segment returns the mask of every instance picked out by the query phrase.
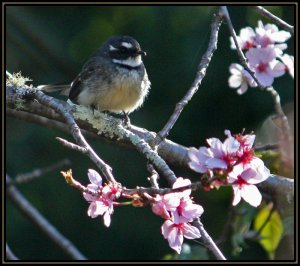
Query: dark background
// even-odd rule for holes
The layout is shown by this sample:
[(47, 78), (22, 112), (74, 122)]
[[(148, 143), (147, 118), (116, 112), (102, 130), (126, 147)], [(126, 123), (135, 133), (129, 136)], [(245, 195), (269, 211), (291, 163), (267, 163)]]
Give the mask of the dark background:
[[(173, 111), (176, 103), (183, 97), (193, 81), (198, 64), (207, 47), (210, 34), (210, 24), (216, 7), (212, 6), (6, 6), (6, 69), (11, 72), (21, 72), (32, 79), (34, 85), (53, 83), (69, 83), (79, 72), (83, 64), (94, 51), (111, 35), (129, 35), (137, 39), (148, 55), (144, 60), (152, 85), (150, 93), (142, 108), (131, 114), (131, 123), (152, 131), (160, 131)], [(151, 212), (150, 208), (117, 207), (112, 217), (112, 224), (108, 229), (103, 226), (102, 218), (91, 219), (86, 214), (88, 205), (79, 192), (67, 185), (58, 170), (32, 183), (18, 187), (22, 192), (51, 223), (77, 246), (88, 258), (96, 260), (139, 260), (162, 259), (164, 255), (172, 252), (159, 230), (163, 220)], [(228, 87), (229, 65), (238, 61), (236, 52), (230, 49), (229, 34), (227, 26), (223, 24), (219, 33), (218, 48), (214, 55), (200, 89), (185, 109), (170, 134), (170, 139), (183, 145), (198, 147), (205, 144), (205, 139), (209, 137), (218, 137), (224, 139), (224, 129), (229, 129), (235, 134), (246, 128), (246, 132), (258, 131), (266, 118), (274, 112), (272, 100), (269, 94), (256, 88), (251, 89), (244, 95), (238, 96), (236, 92)], [(58, 136), (73, 141), (70, 135), (57, 131), (7, 117), (6, 124), (6, 171), (12, 178), (19, 173), (29, 172), (35, 168), (41, 168), (64, 158), (70, 158), (74, 175), (84, 184), (89, 183), (86, 174), (88, 168), (96, 169), (95, 165), (83, 155), (64, 148), (54, 138)], [(69, 259), (59, 250), (26, 219), (8, 201), (6, 205), (6, 236), (8, 244), (21, 259), (35, 260)], [(97, 141), (88, 141), (98, 154), (112, 167), (115, 176), (125, 187), (148, 186), (145, 159), (135, 151)], [(218, 191), (208, 192), (198, 191), (195, 200), (204, 207), (202, 222), (213, 238), (217, 239), (221, 234), (232, 198), (232, 191), (227, 187)], [(230, 6), (229, 11), (237, 33), (244, 26), (256, 27), (259, 18), (265, 23), (269, 22), (247, 6)], [(274, 87), (280, 94), (282, 103), (285, 108), (289, 105), (293, 110), (294, 98), (293, 81), (288, 74), (275, 80)], [(258, 244), (248, 242), (248, 247), (238, 257), (232, 256), (230, 244), (223, 248), (227, 257), (233, 259), (267, 259), (266, 254)], [(290, 6), (266, 7), (288, 23), (294, 25), (294, 7)], [(193, 176), (173, 167), (177, 175), (197, 180), (197, 175)], [(288, 41), (287, 53), (294, 55), (294, 38)], [(185, 241), (194, 246), (195, 242)]]

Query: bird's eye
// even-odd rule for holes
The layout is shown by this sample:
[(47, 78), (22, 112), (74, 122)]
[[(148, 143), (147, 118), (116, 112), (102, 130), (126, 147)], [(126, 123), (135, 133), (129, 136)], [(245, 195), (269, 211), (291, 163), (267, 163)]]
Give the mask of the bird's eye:
[(125, 53), (127, 50), (127, 48), (123, 46), (122, 45), (119, 49), (119, 50), (121, 53)]

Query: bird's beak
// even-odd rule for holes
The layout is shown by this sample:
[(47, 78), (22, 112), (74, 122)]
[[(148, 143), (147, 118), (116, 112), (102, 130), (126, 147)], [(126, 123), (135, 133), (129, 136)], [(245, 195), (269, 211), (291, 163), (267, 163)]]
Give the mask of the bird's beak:
[(136, 52), (138, 53), (136, 54), (146, 56), (147, 55), (145, 51), (140, 50)]

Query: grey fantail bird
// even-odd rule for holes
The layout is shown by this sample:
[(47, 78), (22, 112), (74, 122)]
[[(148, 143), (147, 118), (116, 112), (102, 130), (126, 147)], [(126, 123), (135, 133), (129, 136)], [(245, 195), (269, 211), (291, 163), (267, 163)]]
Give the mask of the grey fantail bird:
[(138, 108), (142, 105), (151, 85), (144, 65), (142, 60), (142, 56), (147, 54), (141, 48), (138, 42), (130, 36), (113, 36), (106, 41), (84, 65), (81, 71), (70, 85), (42, 85), (37, 87), (47, 92), (61, 91), (61, 94), (68, 96), (72, 102), (76, 102), (82, 105), (95, 108), (101, 111), (107, 111), (117, 113), (124, 113), (129, 114)]

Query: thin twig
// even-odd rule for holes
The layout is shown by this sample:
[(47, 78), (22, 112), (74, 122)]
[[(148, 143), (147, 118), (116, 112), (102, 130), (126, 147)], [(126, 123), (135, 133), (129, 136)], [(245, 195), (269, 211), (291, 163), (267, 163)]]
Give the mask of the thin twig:
[(148, 188), (144, 188), (140, 187), (133, 189), (131, 189), (123, 188), (123, 192), (129, 195), (137, 194), (141, 195), (145, 193), (152, 195), (164, 195), (169, 193), (182, 192), (182, 191), (190, 189), (194, 191), (195, 190), (197, 190), (204, 187), (200, 181), (196, 182), (195, 182), (189, 185), (184, 186), (177, 188), (153, 188), (155, 187)]
[(158, 182), (159, 176), (158, 172), (156, 171), (151, 163), (147, 163), (147, 169), (149, 173), (150, 171), (151, 175), (148, 179), (150, 183), (152, 188), (159, 188)]
[(6, 260), (19, 260), (19, 258), (14, 254), (6, 242)]
[(211, 251), (218, 260), (226, 260), (225, 256), (222, 253), (213, 240), (207, 232), (204, 227), (199, 218), (193, 221), (193, 225), (197, 227), (199, 230), (201, 234), (202, 239), (205, 246), (207, 248)]
[[(158, 148), (158, 154), (169, 164), (175, 165), (185, 169), (190, 170), (189, 165), (188, 148), (173, 142), (169, 140), (165, 139)], [(38, 104), (31, 105), (31, 101), (24, 103), (24, 111), (17, 111), (7, 108), (7, 114), (23, 120), (25, 116), (27, 120), (26, 113), (30, 114), (30, 118), (36, 123), (46, 126), (48, 125), (48, 119), (39, 119), (38, 114), (43, 118), (47, 117), (56, 121), (61, 121), (60, 117), (53, 112), (47, 112), (45, 107)], [(288, 197), (293, 197), (294, 193), (294, 184), (293, 180), (285, 177), (274, 175), (270, 175), (269, 178), (258, 186), (261, 190), (269, 195), (280, 194), (285, 195)], [(126, 145), (126, 147), (135, 147), (132, 143), (126, 139), (119, 140), (103, 135), (97, 135), (97, 130), (91, 127), (89, 123), (85, 121), (77, 120), (78, 124), (90, 134), (101, 140), (104, 138), (114, 145)], [(153, 142), (156, 136), (155, 133), (147, 131), (148, 130), (131, 125), (131, 131), (149, 144), (149, 143)], [(15, 101), (19, 98), (16, 92), (15, 97), (6, 97), (6, 103), (13, 106)], [(64, 127), (60, 125), (56, 127), (56, 124), (52, 124), (53, 128), (64, 131), (65, 133), (66, 125), (63, 121)], [(12, 93), (9, 87), (6, 87), (7, 91), (6, 96)], [(31, 117), (31, 113), (27, 113), (30, 111), (36, 114)]]
[(255, 151), (258, 152), (272, 150), (278, 150), (280, 147), (281, 146), (277, 143), (273, 143), (275, 144), (268, 144), (256, 147), (255, 146)]
[[(196, 182), (189, 185), (177, 188), (152, 188), (154, 187), (148, 188), (143, 188), (129, 189), (123, 188), (122, 191), (123, 194), (128, 196), (129, 195), (137, 194), (142, 195), (154, 195), (158, 194), (160, 195), (170, 193), (181, 192), (190, 189), (194, 190), (198, 189), (202, 186), (201, 182)], [(206, 231), (203, 226), (199, 219), (194, 219), (193, 223), (199, 230), (205, 246), (213, 253), (218, 260), (227, 260), (222, 253), (218, 248), (212, 239)], [(72, 177), (72, 172), (65, 172), (67, 173), (62, 173), (68, 183), (76, 188), (82, 192), (90, 193), (94, 196), (95, 192), (84, 186), (79, 182)], [(213, 180), (215, 179), (210, 179)]]
[(70, 165), (70, 161), (68, 159), (64, 159), (47, 167), (35, 169), (29, 173), (22, 174), (18, 174), (14, 179), (10, 179), (12, 180), (6, 184), (8, 185), (17, 185), (30, 182), (48, 173), (56, 170), (64, 166), (66, 166)]
[(73, 137), (79, 145), (87, 149), (86, 153), (93, 162), (98, 166), (105, 176), (107, 180), (113, 183), (117, 183), (112, 173), (112, 168), (101, 159), (87, 142), (81, 132), (79, 127), (75, 121), (74, 117), (71, 114), (71, 108), (68, 103), (58, 103), (51, 97), (44, 94), (40, 91), (36, 91), (32, 90), (32, 96), (37, 99), (40, 103), (45, 105), (49, 107), (59, 113), (65, 120), (69, 127), (71, 133)]
[(293, 145), (292, 144), (293, 139), (292, 136), (290, 127), (287, 116), (285, 114), (282, 108), (280, 100), (280, 97), (277, 91), (271, 86), (267, 88), (267, 91), (271, 94), (277, 115), (273, 120), (274, 123), (277, 119), (279, 122), (275, 123), (281, 130), (282, 132), (282, 140), (286, 149), (287, 149), (288, 159), (289, 165), (292, 165), (292, 155), (293, 151), (291, 149)]
[(6, 76), (10, 78), (14, 77), (13, 76), (10, 72), (6, 70)]
[[(44, 233), (63, 251), (73, 259), (78, 260), (86, 260), (87, 258), (83, 255), (81, 253), (71, 242), (71, 241), (66, 238), (52, 225), (48, 222), (46, 218), (41, 215), (31, 204), (17, 189), (15, 186), (11, 185), (12, 186), (7, 187), (7, 194), (10, 199), (21, 212), (29, 219)], [(10, 177), (6, 174), (6, 182), (10, 182)]]
[[(254, 71), (249, 67), (247, 60), (238, 43), (237, 38), (228, 10), (226, 6), (222, 6), (221, 9), (223, 14), (225, 18), (231, 35), (235, 44), (239, 59), (244, 68), (248, 71), (257, 84), (259, 88), (265, 90), (271, 94), (274, 104), (275, 110), (277, 113), (278, 117), (281, 121), (281, 123), (278, 123), (283, 133), (283, 138), (288, 140), (288, 146), (291, 146), (292, 143), (290, 127), (288, 121), (288, 120), (282, 109), (280, 101), (280, 97), (276, 90), (271, 86), (267, 87), (262, 85), (260, 81), (257, 78)], [(291, 153), (289, 149), (289, 161), (291, 161), (290, 159), (291, 157)]]
[(249, 67), (248, 62), (248, 61), (239, 45), (237, 40), (237, 36), (232, 23), (228, 10), (226, 6), (222, 6), (220, 7), (221, 9), (224, 17), (225, 17), (227, 24), (229, 30), (235, 44), (238, 56), (240, 61), (242, 65), (252, 77), (255, 81), (260, 89), (265, 89), (265, 85), (264, 87), (257, 78), (254, 71)]
[[(51, 129), (58, 130), (65, 133), (69, 134), (69, 130), (64, 121), (60, 122), (62, 121), (54, 120), (60, 118), (56, 113), (52, 112), (50, 116), (44, 117), (45, 114), (37, 111), (37, 113), (31, 113), (23, 111), (11, 109), (12, 108), (6, 108), (6, 115), (7, 115), (14, 118), (46, 127)], [(104, 137), (101, 135), (97, 135), (94, 131), (93, 133), (91, 129), (86, 123), (84, 127), (87, 129), (84, 129), (82, 125), (84, 123), (80, 123), (80, 121), (77, 121), (78, 125), (79, 125), (84, 136), (89, 138), (94, 139), (105, 141), (108, 143), (110, 143), (114, 142), (118, 144), (123, 146), (127, 146), (129, 148), (133, 148), (132, 146), (127, 143), (123, 142), (117, 142)], [(46, 108), (45, 106), (44, 109)], [(53, 114), (54, 116), (51, 115)]]
[(262, 15), (268, 18), (273, 22), (280, 26), (284, 29), (288, 31), (292, 34), (294, 35), (294, 27), (290, 25), (270, 12), (264, 8), (260, 6), (250, 6), (253, 8)]
[(167, 122), (163, 128), (158, 134), (154, 144), (154, 146), (160, 145), (160, 142), (166, 138), (176, 122), (184, 108), (192, 98), (197, 91), (202, 81), (205, 76), (206, 72), (215, 50), (217, 49), (218, 35), (219, 29), (221, 25), (223, 17), (221, 16), (219, 10), (215, 15), (211, 24), (211, 33), (210, 38), (207, 49), (202, 58), (200, 62), (196, 76), (191, 86), (186, 94), (177, 104), (174, 111)]
[(151, 163), (152, 163), (160, 175), (163, 175), (169, 184), (170, 186), (175, 182), (177, 178), (175, 174), (170, 168), (163, 158), (162, 160), (161, 156), (159, 156), (157, 152), (155, 152), (145, 140), (136, 135), (132, 132), (124, 128), (122, 129), (123, 133), (123, 138), (128, 140), (129, 141), (134, 145), (138, 152), (139, 152)]
[(92, 195), (96, 197), (99, 195), (98, 191), (91, 190), (91, 189), (83, 185), (73, 177), (72, 172), (71, 168), (70, 170), (66, 171), (67, 172), (61, 171), (61, 173), (65, 179), (67, 183), (83, 193), (86, 193)]
[(76, 144), (70, 142), (62, 138), (58, 137), (55, 138), (64, 146), (72, 150), (74, 150), (80, 152), (84, 154), (86, 154), (88, 150), (87, 149), (86, 147), (82, 147)]

